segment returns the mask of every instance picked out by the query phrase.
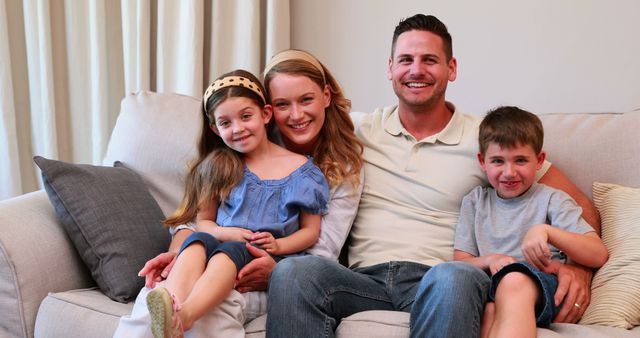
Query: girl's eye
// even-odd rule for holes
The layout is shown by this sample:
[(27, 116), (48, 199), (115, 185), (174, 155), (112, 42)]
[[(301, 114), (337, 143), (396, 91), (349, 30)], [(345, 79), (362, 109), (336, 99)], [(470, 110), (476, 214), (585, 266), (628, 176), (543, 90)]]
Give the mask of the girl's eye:
[(218, 121), (217, 125), (220, 127), (226, 127), (228, 125), (228, 121)]

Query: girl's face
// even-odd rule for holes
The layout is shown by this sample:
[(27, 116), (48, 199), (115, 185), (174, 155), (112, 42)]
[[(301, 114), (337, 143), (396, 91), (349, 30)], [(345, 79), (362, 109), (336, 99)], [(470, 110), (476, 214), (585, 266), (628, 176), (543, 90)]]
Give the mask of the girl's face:
[(274, 76), (268, 85), (271, 93), (274, 118), (286, 147), (291, 150), (303, 154), (311, 154), (315, 146), (325, 120), (325, 108), (329, 106), (331, 97), (328, 86), (322, 88), (306, 76), (291, 75), (280, 73)]
[(267, 142), (266, 124), (270, 121), (272, 113), (271, 107), (267, 105), (263, 108), (258, 107), (254, 101), (245, 97), (232, 97), (225, 100), (214, 109), (215, 125), (210, 126), (215, 133), (220, 136), (225, 144), (238, 152), (246, 154), (254, 151)]

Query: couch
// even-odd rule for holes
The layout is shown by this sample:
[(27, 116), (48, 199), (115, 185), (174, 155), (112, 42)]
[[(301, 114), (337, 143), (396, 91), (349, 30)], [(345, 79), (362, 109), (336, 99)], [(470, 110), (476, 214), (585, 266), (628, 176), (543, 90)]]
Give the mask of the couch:
[[(61, 225), (45, 191), (41, 190), (0, 202), (0, 337), (112, 337), (120, 316), (130, 313), (133, 304), (113, 301), (101, 292)], [(113, 132), (103, 165), (110, 166), (118, 159), (139, 173), (164, 213), (170, 213), (178, 203), (182, 193), (182, 178), (186, 169), (186, 161), (194, 155), (200, 122), (199, 118), (200, 100), (182, 95), (141, 92), (124, 97), (121, 112)], [(640, 187), (640, 143), (636, 133), (640, 128), (640, 111), (623, 113), (608, 113), (550, 114), (541, 116), (546, 129), (545, 147), (552, 162), (566, 173), (591, 198), (593, 181), (613, 183), (629, 187)], [(355, 314), (343, 320), (337, 330), (338, 337), (407, 337), (409, 314), (397, 312), (370, 311)], [(538, 337), (640, 337), (640, 326), (631, 329), (593, 324), (554, 324), (548, 329), (538, 329)], [(246, 323), (247, 337), (264, 337), (265, 316)]]

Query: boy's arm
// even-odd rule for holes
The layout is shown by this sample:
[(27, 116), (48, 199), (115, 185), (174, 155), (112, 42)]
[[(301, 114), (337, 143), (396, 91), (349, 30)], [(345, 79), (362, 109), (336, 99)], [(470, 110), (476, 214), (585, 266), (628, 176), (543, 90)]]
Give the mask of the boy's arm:
[(571, 232), (546, 224), (537, 224), (528, 231), (523, 241), (522, 248), (523, 253), (527, 260), (538, 268), (542, 269), (550, 263), (551, 253), (547, 244), (552, 245), (564, 252), (575, 262), (584, 266), (594, 268), (598, 268), (604, 264), (608, 258), (608, 253), (606, 248), (598, 236), (593, 232), (589, 232), (585, 234), (580, 234)]
[(471, 254), (461, 250), (454, 250), (454, 260), (461, 261), (471, 264), (485, 271), (490, 272), (492, 276), (503, 267), (509, 264), (517, 262), (515, 258), (511, 256), (502, 254), (493, 254), (482, 256), (474, 256)]
[[(590, 288), (593, 272), (591, 269), (572, 263), (561, 265), (557, 273), (558, 277), (558, 286), (555, 296), (556, 304), (562, 304), (561, 310), (553, 321), (559, 323), (575, 323), (581, 318), (590, 301)], [(595, 230), (597, 234), (600, 234), (600, 218), (596, 208), (591, 202), (585, 194), (571, 182), (563, 172), (553, 165), (547, 171), (541, 178), (539, 182), (555, 188), (564, 191), (572, 197), (582, 209), (582, 215), (586, 222), (590, 224)], [(582, 307), (575, 307), (574, 303), (579, 301)]]

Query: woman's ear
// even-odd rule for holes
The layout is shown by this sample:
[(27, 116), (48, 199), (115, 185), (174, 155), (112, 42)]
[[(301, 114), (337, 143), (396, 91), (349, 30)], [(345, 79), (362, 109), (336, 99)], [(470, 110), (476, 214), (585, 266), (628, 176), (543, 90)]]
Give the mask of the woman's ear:
[(328, 84), (324, 86), (323, 94), (324, 104), (324, 108), (330, 107), (329, 106), (331, 102), (331, 91), (329, 86)]
[(270, 122), (273, 115), (273, 109), (271, 105), (268, 104), (263, 107), (263, 117), (265, 121), (265, 124), (267, 124)]

